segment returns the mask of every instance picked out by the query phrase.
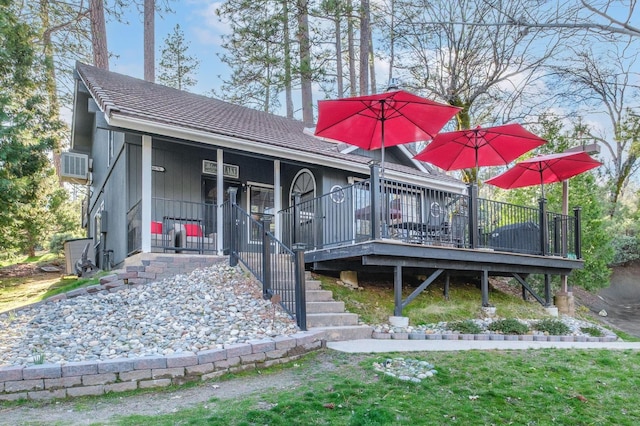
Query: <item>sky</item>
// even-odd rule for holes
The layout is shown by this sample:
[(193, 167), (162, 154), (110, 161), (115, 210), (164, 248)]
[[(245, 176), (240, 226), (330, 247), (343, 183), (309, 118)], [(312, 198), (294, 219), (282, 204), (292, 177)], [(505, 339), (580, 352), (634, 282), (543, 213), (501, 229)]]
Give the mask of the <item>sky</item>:
[[(201, 61), (195, 78), (198, 84), (188, 90), (194, 93), (210, 94), (212, 90), (221, 87), (223, 78), (229, 77), (230, 69), (220, 61), (218, 55), (224, 52), (221, 46), (223, 35), (231, 32), (227, 25), (219, 21), (214, 11), (223, 3), (204, 0), (172, 0), (170, 5), (174, 13), (156, 13), (155, 24), (156, 66), (156, 77), (159, 73), (158, 64), (161, 56), (161, 50), (168, 35), (173, 32), (174, 25), (179, 24), (189, 45), (188, 53)], [(108, 49), (113, 56), (110, 59), (110, 70), (137, 78), (143, 78), (143, 30), (142, 13), (135, 7), (130, 7), (125, 16), (126, 23), (117, 22), (112, 19), (107, 22)], [(377, 82), (385, 81), (388, 69), (388, 64), (376, 59)], [(608, 127), (602, 116), (587, 117), (585, 122), (596, 128)], [(324, 96), (314, 89), (314, 102)], [(297, 111), (296, 116), (302, 115)], [(160, 4), (161, 0), (155, 1)]]
[[(226, 26), (218, 21), (215, 10), (220, 3), (214, 3), (204, 0), (178, 0), (170, 2), (174, 13), (168, 13), (156, 14), (155, 21), (156, 67), (156, 77), (159, 73), (157, 64), (161, 57), (160, 52), (166, 38), (173, 30), (176, 24), (180, 24), (181, 30), (185, 33), (185, 38), (190, 44), (188, 53), (201, 61), (195, 79), (199, 82), (189, 90), (195, 93), (205, 93), (220, 86), (222, 82), (218, 75), (228, 75), (229, 71), (226, 66), (219, 61), (217, 54), (223, 52), (221, 35), (228, 32)], [(125, 14), (126, 24), (121, 23), (111, 20), (107, 22), (107, 38), (108, 48), (112, 55), (110, 59), (110, 70), (116, 72), (143, 79), (143, 29), (142, 14), (134, 7)]]

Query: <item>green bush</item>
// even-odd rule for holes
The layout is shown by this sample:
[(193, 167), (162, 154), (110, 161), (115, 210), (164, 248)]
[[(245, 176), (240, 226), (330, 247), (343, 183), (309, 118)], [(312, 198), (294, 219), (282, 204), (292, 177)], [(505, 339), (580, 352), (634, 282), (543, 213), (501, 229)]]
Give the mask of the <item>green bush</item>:
[(604, 335), (601, 329), (591, 326), (593, 327), (582, 327), (580, 328), (581, 332), (593, 337), (601, 337)]
[(495, 321), (490, 324), (488, 328), (491, 331), (495, 331), (500, 332), (504, 334), (514, 334), (519, 335), (526, 334), (529, 330), (529, 326), (521, 322), (516, 319), (511, 318), (509, 319), (504, 319)]
[(49, 242), (49, 249), (52, 253), (59, 254), (63, 251), (64, 247), (64, 242), (67, 240), (77, 238), (75, 234), (67, 232), (63, 233), (56, 234), (52, 236)]
[(640, 239), (635, 236), (625, 235), (616, 235), (612, 240), (612, 246), (614, 250), (614, 257), (612, 263), (614, 265), (621, 265), (636, 260), (640, 259)]
[(453, 331), (456, 331), (463, 334), (478, 334), (482, 332), (481, 327), (472, 320), (466, 320), (462, 321), (458, 321), (454, 322), (448, 324), (448, 328)]
[(535, 323), (534, 328), (539, 331), (548, 333), (550, 335), (564, 335), (569, 334), (570, 330), (568, 326), (561, 321), (556, 319), (551, 318), (547, 318), (539, 321)]

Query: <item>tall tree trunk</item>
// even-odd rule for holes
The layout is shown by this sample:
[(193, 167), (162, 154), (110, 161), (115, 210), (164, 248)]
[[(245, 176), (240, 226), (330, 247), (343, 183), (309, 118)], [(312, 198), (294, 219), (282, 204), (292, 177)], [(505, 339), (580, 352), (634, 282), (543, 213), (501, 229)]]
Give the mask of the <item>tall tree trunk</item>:
[(284, 76), (285, 100), (286, 114), (287, 118), (293, 118), (294, 114), (294, 110), (292, 92), (292, 86), (291, 43), (289, 23), (289, 15), (288, 0), (283, 0), (283, 9), (282, 13), (283, 25), (283, 34), (284, 64)]
[(341, 28), (341, 18), (343, 11), (341, 1), (336, 9), (334, 18), (335, 32), (335, 40), (336, 62), (336, 77), (338, 96), (339, 98), (344, 96), (343, 67), (342, 59)]
[[(40, 0), (39, 5), (39, 11), (43, 32), (43, 46), (45, 74), (45, 86), (49, 101), (49, 113), (51, 117), (58, 117), (59, 113), (59, 104), (56, 83), (56, 77), (54, 61), (54, 47), (52, 41), (49, 16), (49, 0)], [(61, 165), (60, 148), (57, 143), (53, 148), (53, 163), (58, 179), (58, 183), (62, 188), (63, 184), (60, 178)]]
[(311, 57), (308, 20), (308, 0), (298, 0), (298, 38), (300, 54), (300, 65), (301, 87), (303, 122), (305, 126), (313, 127), (314, 121), (313, 107), (312, 84), (312, 78)]
[(371, 87), (371, 94), (375, 94), (377, 91), (376, 85), (375, 66), (375, 59), (373, 49), (372, 31), (369, 31), (369, 53), (368, 57), (369, 63), (369, 68)]
[(155, 15), (155, 0), (144, 0), (144, 79), (151, 82), (155, 82), (155, 33), (154, 35), (155, 27), (154, 21)]
[(390, 0), (390, 31), (389, 38), (390, 42), (389, 55), (389, 65), (388, 82), (388, 86), (391, 86), (393, 83), (393, 73), (395, 50), (395, 0)]
[(360, 91), (360, 95), (367, 95), (369, 83), (368, 74), (369, 43), (370, 37), (369, 33), (370, 29), (369, 10), (369, 0), (361, 0), (360, 15), (360, 56), (359, 60), (360, 66), (359, 87)]
[(99, 68), (109, 70), (108, 54), (106, 28), (104, 10), (104, 4), (103, 0), (89, 0), (90, 8), (90, 20), (91, 28), (92, 48), (94, 65)]
[(354, 21), (352, 0), (348, 0), (347, 7), (347, 22), (348, 50), (349, 72), (350, 96), (356, 96), (357, 94), (356, 67), (355, 44), (354, 30), (353, 19)]

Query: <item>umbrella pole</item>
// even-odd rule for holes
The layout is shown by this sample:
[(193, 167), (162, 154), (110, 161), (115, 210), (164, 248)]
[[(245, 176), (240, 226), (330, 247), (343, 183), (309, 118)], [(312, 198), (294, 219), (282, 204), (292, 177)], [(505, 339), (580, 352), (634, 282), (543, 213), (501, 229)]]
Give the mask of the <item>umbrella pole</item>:
[(383, 237), (387, 237), (388, 232), (387, 227), (387, 212), (388, 202), (385, 189), (384, 167), (385, 157), (385, 151), (384, 140), (385, 136), (384, 125), (385, 125), (384, 108), (384, 100), (381, 104), (381, 164), (380, 183), (382, 198), (381, 208), (382, 218), (381, 223), (382, 227), (382, 231), (381, 233)]

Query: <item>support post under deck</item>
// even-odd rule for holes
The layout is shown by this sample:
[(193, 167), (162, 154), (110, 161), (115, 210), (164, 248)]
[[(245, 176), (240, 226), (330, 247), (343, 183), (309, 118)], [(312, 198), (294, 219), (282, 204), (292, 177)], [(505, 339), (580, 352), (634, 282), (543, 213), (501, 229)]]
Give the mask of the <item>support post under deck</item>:
[(545, 307), (547, 307), (551, 306), (551, 294), (550, 275), (545, 273), (544, 278), (544, 291), (545, 303)]
[(444, 294), (445, 300), (449, 301), (449, 296), (450, 280), (450, 276), (449, 272), (446, 272), (445, 275)]
[(394, 311), (394, 316), (398, 317), (402, 317), (402, 304), (403, 306), (402, 299), (402, 266), (394, 266), (394, 302), (395, 306)]
[(488, 276), (488, 270), (483, 268), (482, 273), (481, 280), (481, 284), (482, 306), (485, 307), (490, 307), (489, 300)]

